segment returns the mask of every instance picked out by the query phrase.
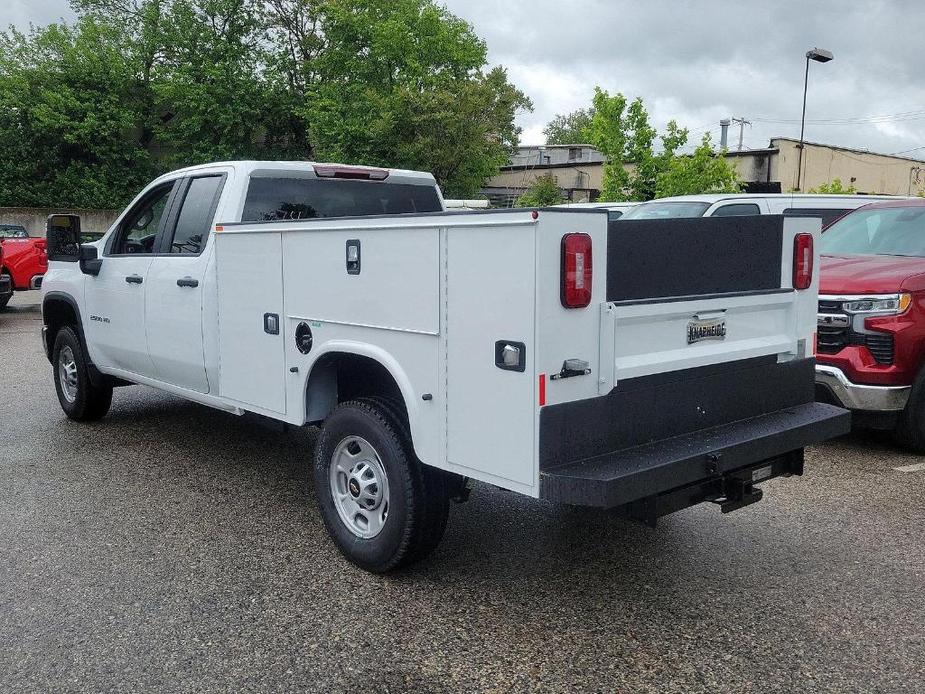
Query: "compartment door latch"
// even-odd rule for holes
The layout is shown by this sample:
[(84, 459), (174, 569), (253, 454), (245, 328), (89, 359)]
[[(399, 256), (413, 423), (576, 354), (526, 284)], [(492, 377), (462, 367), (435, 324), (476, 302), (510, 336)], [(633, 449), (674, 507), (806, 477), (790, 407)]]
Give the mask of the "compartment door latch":
[(550, 380), (559, 380), (579, 376), (587, 375), (591, 374), (589, 362), (585, 360), (572, 358), (565, 360), (559, 373), (550, 375)]

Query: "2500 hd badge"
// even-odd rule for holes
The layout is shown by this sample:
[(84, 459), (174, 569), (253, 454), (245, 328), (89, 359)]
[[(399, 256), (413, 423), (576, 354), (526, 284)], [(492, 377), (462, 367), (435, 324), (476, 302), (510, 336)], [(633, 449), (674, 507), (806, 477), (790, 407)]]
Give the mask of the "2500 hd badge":
[(723, 340), (727, 334), (725, 318), (700, 319), (697, 315), (687, 325), (687, 341), (689, 345), (704, 340)]

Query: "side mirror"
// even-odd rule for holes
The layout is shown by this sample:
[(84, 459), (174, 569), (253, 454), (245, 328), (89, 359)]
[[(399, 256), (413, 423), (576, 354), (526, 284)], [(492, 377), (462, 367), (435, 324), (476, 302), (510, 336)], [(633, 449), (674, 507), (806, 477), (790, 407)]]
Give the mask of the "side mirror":
[(75, 262), (79, 260), (80, 237), (80, 215), (66, 214), (54, 214), (47, 217), (46, 228), (47, 252), (49, 261), (56, 261)]
[(98, 258), (98, 249), (94, 246), (79, 246), (79, 266), (82, 273), (89, 275), (96, 276), (99, 274), (102, 264), (102, 259)]

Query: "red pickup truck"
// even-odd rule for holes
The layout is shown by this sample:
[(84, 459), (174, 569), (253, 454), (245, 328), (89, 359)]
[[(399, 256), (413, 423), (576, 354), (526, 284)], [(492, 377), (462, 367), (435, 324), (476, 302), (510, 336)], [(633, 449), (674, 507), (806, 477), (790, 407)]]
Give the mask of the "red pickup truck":
[[(8, 275), (0, 274), (0, 311), (5, 308), (12, 296), (13, 292), (12, 280)], [(3, 259), (3, 251), (2, 244), (0, 244), (0, 267), (2, 267)]]
[(842, 217), (825, 230), (821, 239), (821, 259), (816, 368), (817, 399), (841, 405), (856, 412), (855, 421), (878, 428), (893, 429), (898, 439), (918, 452), (925, 453), (925, 269), (925, 200), (899, 200), (866, 205)]
[[(46, 238), (40, 237), (30, 237), (24, 226), (12, 224), (0, 224), (0, 246), (2, 246), (2, 260), (0, 260), (0, 278), (5, 277), (9, 279), (13, 289), (23, 290), (40, 288), (43, 276), (47, 270), (48, 263)], [(6, 283), (0, 279), (0, 309), (4, 308), (9, 300), (9, 295), (3, 293), (3, 287)]]

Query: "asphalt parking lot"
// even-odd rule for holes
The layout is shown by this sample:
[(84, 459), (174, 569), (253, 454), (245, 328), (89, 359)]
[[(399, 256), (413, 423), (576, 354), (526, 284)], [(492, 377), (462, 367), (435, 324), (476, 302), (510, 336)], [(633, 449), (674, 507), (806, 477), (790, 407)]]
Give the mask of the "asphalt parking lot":
[(880, 439), (856, 435), (809, 451), (805, 477), (770, 482), (762, 503), (727, 516), (705, 505), (664, 519), (652, 530), (601, 512), (542, 503), (481, 485), (467, 504), (453, 507), (445, 540), (429, 560), (396, 576), (374, 577), (349, 566), (328, 541), (315, 505), (308, 467), (314, 439), (311, 429), (284, 434), (141, 387), (118, 389), (108, 418), (85, 426), (66, 421), (55, 399), (50, 367), (40, 351), (38, 293), (19, 294), (0, 319), (0, 692), (329, 691), (909, 692), (925, 691), (925, 470), (905, 472), (894, 469), (923, 462)]

